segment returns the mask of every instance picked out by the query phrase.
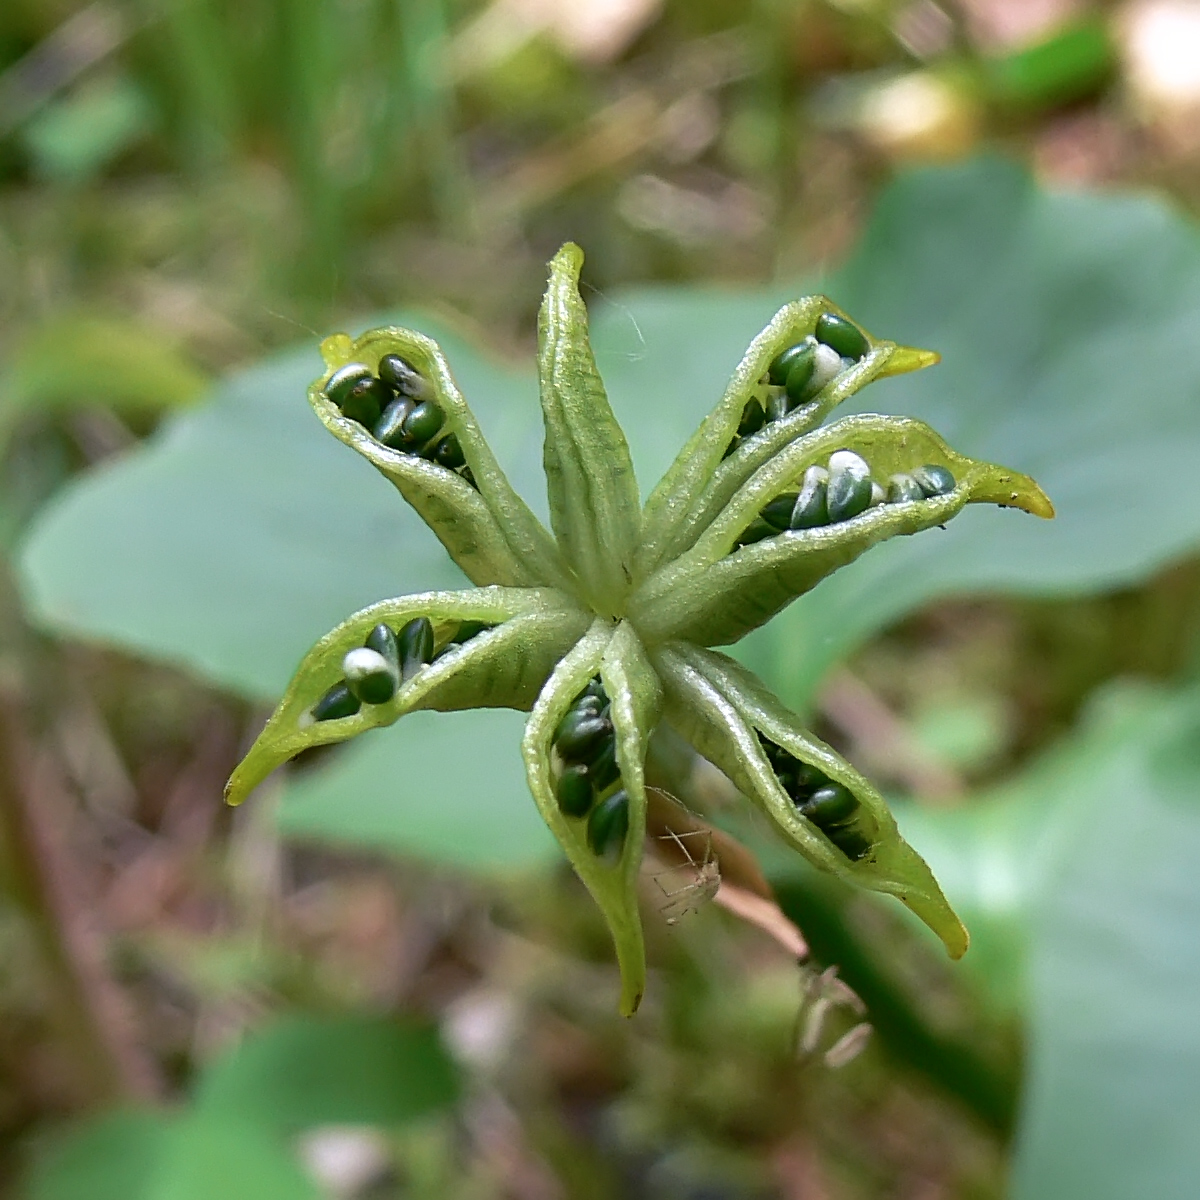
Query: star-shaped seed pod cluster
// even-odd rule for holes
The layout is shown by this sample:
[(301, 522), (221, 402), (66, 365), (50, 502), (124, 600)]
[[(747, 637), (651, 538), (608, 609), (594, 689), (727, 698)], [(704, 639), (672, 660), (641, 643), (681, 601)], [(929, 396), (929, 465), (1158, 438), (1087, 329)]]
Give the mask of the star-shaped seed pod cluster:
[(801, 723), (752, 672), (713, 647), (731, 645), (878, 541), (943, 525), (970, 502), (991, 502), (1050, 518), (1052, 504), (1030, 477), (958, 454), (916, 420), (862, 414), (822, 425), (834, 407), (874, 380), (934, 364), (938, 355), (873, 338), (823, 296), (787, 303), (752, 342), (722, 396), (642, 505), (626, 439), (612, 412), (590, 346), (586, 309), (578, 291), (583, 252), (569, 243), (554, 258), (540, 314), (538, 362), (551, 533), (508, 483), (435, 341), (397, 326), (327, 338), (320, 347), (328, 370), (310, 387), (309, 401), (329, 432), (372, 462), (416, 509), (475, 587), (386, 599), (348, 618), (310, 649), (265, 728), (228, 783), (227, 799), (237, 804), (273, 770), (306, 748), (345, 740), (419, 709), (513, 708), (530, 713), (521, 746), (533, 799), (609, 923), (622, 973), (621, 1010), (632, 1015), (645, 991), (645, 965), (637, 886), (647, 828), (646, 758), (650, 735), (665, 722), (724, 773), (790, 844), (820, 869), (901, 900), (935, 931), (955, 958), (966, 950), (967, 935), (926, 864), (903, 839), (877, 788)]

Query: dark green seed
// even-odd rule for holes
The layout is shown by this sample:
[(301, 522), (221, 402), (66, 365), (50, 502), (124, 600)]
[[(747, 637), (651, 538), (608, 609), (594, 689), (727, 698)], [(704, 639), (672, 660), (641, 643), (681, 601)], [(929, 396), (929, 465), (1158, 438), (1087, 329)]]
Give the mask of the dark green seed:
[(590, 762), (602, 745), (603, 741), (612, 735), (613, 729), (611, 721), (606, 718), (588, 711), (572, 710), (560, 725), (554, 740), (555, 748), (564, 760), (570, 762)]
[(808, 345), (792, 361), (786, 378), (785, 389), (793, 407), (807, 399), (811, 393), (811, 385), (816, 367), (816, 351), (814, 346)]
[(926, 497), (922, 488), (911, 475), (901, 473), (891, 476), (888, 487), (887, 498), (888, 503), (896, 503), (918, 501)]
[(323, 721), (337, 719), (355, 715), (361, 709), (361, 702), (351, 691), (345, 681), (341, 681), (328, 690), (313, 706), (312, 713), (315, 721)]
[(426, 617), (418, 617), (408, 622), (400, 631), (398, 638), (402, 679), (406, 683), (423, 665), (432, 661), (434, 648), (434, 636), (431, 621)]
[(342, 662), (348, 688), (363, 702), (374, 705), (386, 703), (394, 697), (398, 684), (398, 672), (382, 654), (368, 647), (363, 647), (349, 651)]
[(790, 369), (797, 358), (807, 352), (811, 354), (812, 347), (811, 343), (805, 340), (795, 344), (782, 351), (771, 363), (768, 369), (768, 381), (775, 386), (784, 386), (787, 380)]
[(945, 467), (935, 464), (927, 464), (912, 471), (911, 475), (921, 489), (925, 496), (929, 497), (947, 494), (955, 488), (955, 480), (953, 474)]
[(414, 400), (406, 397), (399, 397), (388, 404), (373, 429), (373, 435), (378, 441), (395, 449), (404, 449), (409, 444), (403, 432), (403, 425), (415, 406)]
[(827, 507), (830, 524), (848, 520), (861, 513), (871, 504), (872, 492), (869, 465), (853, 451), (840, 450), (831, 455), (827, 488)]
[(830, 783), (827, 776), (817, 768), (809, 764), (797, 760), (796, 767), (793, 773), (793, 785), (789, 792), (795, 800), (799, 803)]
[(836, 782), (831, 782), (819, 788), (799, 805), (800, 813), (822, 829), (844, 822), (853, 815), (859, 805), (858, 801), (846, 787)]
[(848, 320), (827, 311), (817, 321), (815, 333), (818, 340), (834, 349), (842, 356), (857, 360), (862, 358), (868, 351), (869, 345), (866, 337), (858, 327)]
[(822, 467), (810, 467), (805, 473), (803, 484), (795, 502), (791, 518), (791, 528), (796, 530), (819, 527), (828, 523), (829, 519), (827, 507), (827, 474)]
[(328, 398), (340, 408), (347, 394), (354, 385), (363, 379), (372, 378), (372, 372), (366, 364), (357, 362), (347, 364), (334, 373), (326, 384), (324, 390)]
[(755, 519), (742, 534), (738, 540), (737, 545), (743, 546), (759, 542), (767, 538), (777, 536), (780, 531), (775, 528), (760, 517)]
[(766, 419), (762, 406), (757, 399), (753, 399), (745, 406), (737, 431), (740, 436), (749, 436), (761, 429)]
[(762, 519), (775, 529), (781, 531), (789, 528), (794, 507), (798, 497), (797, 493), (792, 492), (781, 494), (765, 506), (760, 515)]
[(432, 401), (425, 401), (415, 407), (404, 422), (403, 431), (406, 438), (415, 445), (422, 445), (434, 437), (441, 428), (444, 420), (444, 415), (439, 405)]
[(399, 649), (395, 634), (388, 625), (381, 623), (375, 626), (368, 635), (364, 643), (365, 647), (373, 650), (381, 655), (399, 671), (400, 657)]
[(421, 396), (425, 390), (425, 380), (408, 361), (396, 354), (388, 354), (379, 361), (378, 375), (401, 395), (415, 398)]
[(465, 457), (458, 438), (453, 434), (449, 434), (439, 442), (433, 453), (433, 460), (440, 465), (450, 469), (455, 469), (465, 464)]
[(368, 377), (360, 379), (347, 390), (339, 406), (344, 416), (361, 424), (369, 429), (373, 429), (379, 421), (382, 408), (388, 403), (391, 397), (390, 389), (376, 379)]
[(852, 861), (859, 861), (870, 851), (871, 845), (869, 841), (854, 828), (835, 827), (825, 831), (826, 835), (843, 854)]
[(628, 794), (621, 788), (594, 808), (588, 820), (587, 837), (589, 846), (596, 856), (605, 856), (614, 851), (619, 854), (628, 832), (629, 808)]
[(469, 467), (464, 467), (458, 472), (461, 478), (465, 481), (473, 488), (478, 491), (478, 487), (473, 474)]
[(571, 707), (561, 720), (555, 732), (554, 738), (555, 742), (565, 733), (569, 732), (580, 721), (586, 718), (599, 718), (607, 702), (598, 697), (587, 695), (580, 695), (573, 702)]
[(466, 642), (483, 632), (494, 627), (484, 622), (475, 620), (464, 620), (459, 624), (452, 641), (461, 644)]
[(592, 678), (585, 687), (580, 695), (593, 695), (607, 702), (608, 696), (601, 679), (597, 676)]
[(602, 792), (620, 778), (620, 770), (616, 755), (616, 736), (608, 738), (590, 764), (589, 770), (593, 786), (597, 793)]
[(561, 775), (556, 786), (556, 795), (559, 808), (565, 815), (572, 817), (583, 817), (591, 807), (593, 796), (592, 785), (587, 766), (574, 765), (566, 768)]

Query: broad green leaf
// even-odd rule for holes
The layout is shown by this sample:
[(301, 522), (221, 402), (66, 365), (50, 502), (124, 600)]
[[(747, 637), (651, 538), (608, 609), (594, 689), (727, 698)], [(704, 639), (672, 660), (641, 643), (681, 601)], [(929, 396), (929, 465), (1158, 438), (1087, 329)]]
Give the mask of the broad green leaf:
[(418, 711), (378, 736), (359, 740), (339, 750), (336, 760), (287, 778), (280, 805), (277, 825), (286, 838), (355, 845), (500, 877), (542, 866), (558, 858), (555, 843), (530, 796), (519, 748), (525, 718), (507, 709), (444, 714)]
[(875, 379), (935, 364), (938, 355), (869, 338), (870, 351), (856, 364), (831, 380), (815, 398), (743, 440), (733, 453), (726, 455), (747, 405), (754, 399), (766, 410), (769, 392), (764, 381), (768, 366), (778, 353), (813, 333), (819, 316), (826, 311), (849, 317), (825, 297), (817, 296), (785, 304), (753, 341), (737, 367), (721, 400), (689, 439), (647, 500), (642, 542), (637, 557), (638, 578), (691, 547), (741, 486), (781, 449), (819, 424), (832, 410)]
[(292, 1148), (267, 1129), (223, 1114), (204, 1112), (189, 1114), (174, 1122), (168, 1131), (144, 1200), (263, 1200), (325, 1200), (321, 1190), (301, 1166)]
[[(566, 604), (558, 592), (494, 587), (457, 592), (424, 593), (381, 602), (359, 612), (326, 635), (306, 655), (274, 713), (226, 786), (226, 800), (237, 805), (277, 767), (303, 750), (342, 741), (371, 729), (391, 725), (408, 712), (424, 708), (445, 711), (484, 707), (530, 708), (557, 660), (587, 630), (588, 616)], [(445, 650), (461, 620), (481, 620), (493, 625), (463, 645), (448, 650), (398, 686), (391, 700), (378, 704), (364, 704), (353, 716), (315, 721), (311, 709), (327, 690), (343, 680), (342, 661), (348, 651), (361, 646), (375, 625), (386, 622), (395, 632), (419, 616), (431, 620), (437, 651)]]
[[(397, 503), (394, 491), (371, 467), (329, 436), (303, 398), (322, 365), (315, 345), (309, 344), (232, 378), (204, 407), (170, 420), (143, 448), (84, 477), (47, 508), (22, 553), (25, 596), (35, 616), (57, 627), (189, 666), (217, 683), (272, 702), (280, 696), (303, 654), (329, 628), (385, 595), (462, 587), (465, 579), (418, 517)], [(536, 386), (498, 362), (482, 359), (452, 334), (424, 320), (455, 365), (456, 377), (477, 399), (475, 410), (493, 447), (536, 480), (538, 454)]]
[(578, 289), (583, 252), (570, 242), (552, 260), (549, 283), (539, 315), (538, 371), (545, 432), (544, 463), (552, 526), (590, 604), (598, 612), (617, 616), (633, 579), (633, 559), (641, 523), (640, 501), (625, 435), (613, 417), (589, 342), (587, 311)]
[(38, 1156), (26, 1176), (21, 1194), (29, 1200), (147, 1200), (149, 1187), (164, 1148), (171, 1119), (163, 1113), (135, 1110), (118, 1110), (89, 1120), (53, 1138), (49, 1147)]
[(379, 1016), (322, 1016), (292, 1015), (249, 1035), (241, 1044), (205, 1069), (193, 1093), (194, 1110), (288, 1136), (315, 1126), (330, 1124), (365, 1124), (392, 1126), (444, 1109), (457, 1101), (461, 1087), (456, 1069), (434, 1028)]
[[(885, 544), (825, 582), (738, 648), (738, 656), (758, 669), (793, 706), (802, 706), (827, 668), (875, 631), (936, 597), (977, 593), (1072, 594), (1129, 585), (1190, 550), (1200, 539), (1200, 508), (1185, 501), (1164, 503), (1151, 482), (1200, 474), (1200, 315), (1200, 251), (1193, 226), (1153, 196), (1046, 192), (1016, 165), (985, 158), (967, 164), (906, 172), (884, 192), (852, 261), (819, 286), (869, 330), (942, 353), (938, 367), (872, 385), (848, 403), (852, 410), (910, 415), (925, 421), (965, 455), (1011, 466), (1036, 478), (1058, 510), (1053, 524), (1027, 521), (1020, 514), (973, 508), (942, 533)], [(593, 342), (616, 414), (628, 430), (639, 478), (651, 480), (666, 470), (677, 447), (702, 420), (748, 344), (785, 299), (816, 288), (799, 284), (754, 294), (660, 288), (618, 293), (593, 322)], [(1147, 480), (1146, 486), (1114, 488), (1114, 480)]]
[[(360, 453), (387, 477), (432, 528), (457, 564), (476, 584), (539, 585), (567, 586), (570, 580), (553, 540), (511, 485), (482, 434), (477, 420), (457, 387), (444, 354), (434, 340), (412, 330), (394, 326), (370, 330), (357, 339), (335, 334), (320, 345), (328, 370), (308, 388), (309, 401), (325, 427), (342, 442)], [(380, 359), (388, 353), (399, 353), (429, 381), (434, 398), (446, 416), (443, 432), (455, 434), (478, 486), (416, 455), (394, 450), (375, 440), (362, 425), (343, 416), (322, 390), (332, 373), (350, 362), (363, 362), (376, 371)]]
[[(653, 575), (631, 600), (631, 616), (651, 641), (682, 639), (705, 645), (730, 644), (767, 621), (794, 599), (878, 543), (900, 535), (910, 535), (945, 524), (968, 504), (985, 502), (1020, 508), (1044, 517), (1053, 516), (1053, 507), (1034, 481), (1021, 474), (957, 454), (930, 428), (912, 419), (860, 417), (843, 419), (797, 440), (763, 467), (739, 490), (693, 548)], [(913, 503), (879, 505), (844, 523), (781, 534), (735, 551), (736, 539), (774, 496), (797, 487), (806, 469), (842, 447), (855, 451), (867, 461), (876, 480), (929, 463), (949, 467), (957, 483), (952, 492)]]

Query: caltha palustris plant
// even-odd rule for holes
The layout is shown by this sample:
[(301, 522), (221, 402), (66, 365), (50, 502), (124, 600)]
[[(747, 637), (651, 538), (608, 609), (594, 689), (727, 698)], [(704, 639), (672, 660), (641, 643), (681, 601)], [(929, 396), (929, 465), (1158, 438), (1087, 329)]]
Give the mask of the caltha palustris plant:
[(933, 364), (938, 355), (874, 339), (822, 296), (786, 304), (751, 344), (721, 398), (642, 505), (626, 440), (611, 410), (590, 346), (586, 310), (578, 290), (582, 251), (569, 243), (554, 258), (539, 318), (538, 366), (552, 535), (535, 517), (499, 467), (434, 340), (396, 326), (325, 339), (321, 348), (328, 370), (310, 387), (309, 401), (328, 430), (379, 469), (424, 519), (475, 587), (387, 599), (352, 616), (319, 641), (304, 659), (277, 709), (228, 784), (227, 799), (237, 804), (276, 767), (309, 747), (342, 741), (421, 709), (513, 708), (530, 713), (521, 745), (530, 789), (539, 810), (607, 919), (621, 968), (621, 1011), (631, 1015), (644, 993), (645, 967), (637, 888), (647, 826), (646, 756), (651, 733), (664, 721), (721, 771), (813, 865), (864, 887), (896, 896), (932, 928), (955, 958), (966, 950), (967, 934), (924, 861), (906, 844), (876, 787), (803, 725), (748, 669), (711, 647), (731, 645), (880, 540), (941, 526), (971, 502), (990, 502), (1049, 517), (1053, 507), (1035, 482), (1020, 473), (961, 456), (922, 422), (864, 414), (821, 425), (834, 407), (871, 381)]

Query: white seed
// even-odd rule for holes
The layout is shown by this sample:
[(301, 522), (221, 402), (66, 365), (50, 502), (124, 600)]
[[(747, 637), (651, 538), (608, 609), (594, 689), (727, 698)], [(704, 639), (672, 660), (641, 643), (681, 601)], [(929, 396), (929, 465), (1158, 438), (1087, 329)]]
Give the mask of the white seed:
[(877, 482), (873, 481), (871, 486), (872, 492), (869, 507), (874, 507), (885, 503), (887, 498), (887, 491)]
[(393, 667), (384, 656), (374, 650), (364, 647), (351, 649), (343, 659), (342, 670), (347, 681), (352, 683), (371, 677), (386, 673), (395, 674)]
[(842, 358), (836, 351), (822, 343), (818, 343), (814, 352), (814, 371), (807, 388), (808, 394), (814, 394), (821, 389), (842, 371)]
[(853, 451), (842, 449), (834, 452), (829, 459), (829, 470), (831, 474), (840, 472), (844, 472), (856, 479), (866, 479), (870, 477), (870, 467), (864, 459)]

